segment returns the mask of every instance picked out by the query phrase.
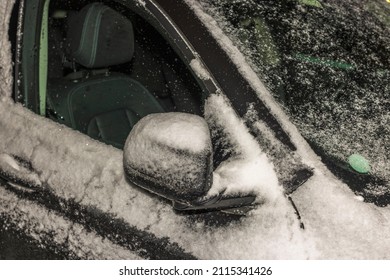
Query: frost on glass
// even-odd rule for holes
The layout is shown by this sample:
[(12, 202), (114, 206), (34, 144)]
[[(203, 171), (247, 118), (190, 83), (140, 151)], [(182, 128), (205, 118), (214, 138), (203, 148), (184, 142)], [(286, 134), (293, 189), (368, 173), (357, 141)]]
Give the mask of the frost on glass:
[(218, 23), (241, 51), (274, 96), (285, 108), (306, 139), (319, 154), (336, 165), (348, 169), (348, 157), (356, 153), (366, 158), (371, 166), (370, 175), (375, 177), (354, 190), (368, 197), (377, 196), (389, 196), (390, 156), (389, 144), (390, 140), (390, 53), (390, 4), (383, 0), (369, 1), (358, 1), (354, 0), (342, 1), (327, 0), (319, 1), (321, 5), (309, 5), (305, 1), (201, 0), (201, 5)]

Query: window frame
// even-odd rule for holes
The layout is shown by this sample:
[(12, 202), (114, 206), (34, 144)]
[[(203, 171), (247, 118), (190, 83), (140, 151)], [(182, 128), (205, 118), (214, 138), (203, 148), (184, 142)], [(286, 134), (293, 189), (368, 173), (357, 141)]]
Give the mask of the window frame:
[[(153, 0), (145, 0), (144, 5), (140, 5), (137, 0), (125, 0), (127, 4), (126, 6), (133, 11), (143, 18), (157, 30), (167, 41), (181, 59), (198, 83), (202, 90), (209, 95), (213, 93), (220, 92), (220, 87), (213, 75), (195, 49), (185, 35), (157, 2)], [(210, 79), (203, 80), (199, 78), (190, 64), (195, 58), (201, 62), (201, 66), (208, 72)], [(118, 3), (124, 2), (123, 0), (112, 0)], [(135, 8), (131, 9), (130, 4)]]
[[(18, 32), (18, 45), (21, 50), (16, 52), (15, 81), (20, 81), (15, 84), (15, 101), (21, 103), (26, 107), (34, 112), (43, 116), (47, 116), (40, 100), (40, 89), (44, 81), (41, 77), (41, 72), (40, 68), (41, 64), (42, 30), (45, 5), (51, 0), (33, 0), (29, 1), (21, 0), (20, 17), (19, 27), (22, 32)], [(117, 4), (126, 8), (140, 16), (159, 32), (176, 53), (194, 78), (201, 89), (204, 99), (211, 94), (220, 91), (217, 83), (211, 72), (199, 56), (190, 42), (158, 4), (153, 0), (146, 0), (144, 5), (135, 0), (104, 0), (103, 3), (109, 2), (110, 6)], [(190, 64), (193, 59), (197, 59), (208, 73), (210, 78), (205, 80), (200, 78)], [(27, 17), (30, 22), (26, 23)]]
[[(29, 1), (21, 0), (19, 14), (17, 38), (17, 49), (15, 59), (15, 82), (15, 101), (21, 103), (26, 107), (36, 113), (39, 113), (39, 59), (40, 39), (43, 11), (43, 7), (46, 0), (33, 0)], [(27, 23), (26, 19), (30, 21)]]

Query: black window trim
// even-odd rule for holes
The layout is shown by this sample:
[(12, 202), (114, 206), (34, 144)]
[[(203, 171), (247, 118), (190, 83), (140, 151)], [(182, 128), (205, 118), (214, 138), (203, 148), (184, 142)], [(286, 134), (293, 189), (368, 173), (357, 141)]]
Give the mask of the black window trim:
[[(15, 60), (16, 61), (14, 78), (15, 82), (15, 101), (24, 104), (29, 109), (36, 113), (39, 113), (39, 60), (40, 38), (41, 24), (42, 26), (43, 6), (47, 0), (20, 0), (19, 18), (17, 38), (17, 48)], [(28, 17), (29, 22), (25, 21)]]
[[(16, 60), (14, 77), (15, 85), (14, 89), (15, 93), (15, 101), (23, 104), (29, 109), (38, 114), (39, 110), (39, 59), (40, 35), (42, 20), (44, 3), (51, 0), (20, 0), (19, 19), (19, 24), (20, 32), (17, 33), (17, 46), (21, 49), (16, 51), (15, 62)], [(196, 52), (193, 46), (159, 5), (154, 0), (145, 0), (145, 5), (140, 5), (139, 1), (131, 0), (112, 0), (112, 2), (126, 7), (148, 21), (168, 42), (178, 55), (196, 80), (198, 84), (206, 95), (221, 91), (220, 87), (212, 75)], [(191, 61), (195, 59), (202, 62), (204, 67), (208, 72), (211, 79), (203, 80), (199, 78), (190, 66)], [(26, 17), (29, 17), (29, 24), (26, 23)]]

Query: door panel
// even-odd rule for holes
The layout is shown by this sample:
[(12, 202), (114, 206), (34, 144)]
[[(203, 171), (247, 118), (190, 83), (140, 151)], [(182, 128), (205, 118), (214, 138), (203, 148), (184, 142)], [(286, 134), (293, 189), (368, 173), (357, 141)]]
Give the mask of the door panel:
[[(254, 210), (246, 217), (236, 217), (219, 212), (184, 214), (174, 212), (170, 203), (129, 184), (124, 178), (122, 162), (122, 154), (119, 150), (91, 139), (83, 134), (39, 116), (19, 105), (0, 101), (0, 153), (5, 153), (30, 163), (32, 168), (36, 171), (42, 184), (42, 191), (24, 195), (38, 205), (56, 212), (75, 223), (81, 223), (86, 230), (91, 230), (117, 244), (128, 249), (145, 258), (161, 259), (224, 258), (235, 259), (243, 258), (257, 259), (271, 256), (275, 258), (284, 257), (290, 253), (293, 258), (307, 257), (296, 217), (292, 208), (283, 196), (270, 205), (261, 206)], [(275, 251), (275, 246), (281, 249)], [(32, 211), (28, 207), (25, 211)]]
[[(172, 220), (176, 220), (170, 204), (160, 201), (156, 198), (127, 183), (123, 175), (122, 154), (120, 150), (91, 139), (83, 134), (39, 116), (19, 105), (6, 102), (0, 102), (0, 149), (1, 153), (28, 162), (38, 175), (42, 184), (41, 189), (29, 194), (23, 191), (23, 195), (34, 202), (33, 205), (40, 205), (64, 215), (72, 221), (81, 223), (86, 228), (92, 230), (133, 251), (148, 251), (141, 256), (152, 258), (177, 258), (191, 258), (191, 255), (185, 254), (182, 249), (159, 238), (153, 233), (143, 232), (159, 219), (160, 211), (167, 212)], [(161, 246), (158, 256), (152, 251)], [(114, 237), (114, 231), (118, 236)]]
[[(308, 258), (305, 246), (294, 211), (283, 196), (271, 205), (266, 205), (256, 208), (247, 217), (239, 217), (219, 212), (181, 213), (175, 212), (171, 206), (171, 202), (145, 192), (127, 182), (124, 176), (121, 151), (92, 139), (74, 130), (37, 115), (20, 105), (5, 101), (0, 101), (0, 153), (28, 164), (38, 177), (40, 188), (32, 193), (13, 188), (11, 184), (5, 187), (1, 186), (4, 195), (0, 197), (1, 205), (6, 205), (1, 212), (14, 223), (18, 221), (27, 222), (23, 230), (39, 239), (38, 227), (33, 226), (41, 221), (46, 231), (54, 230), (56, 236), (64, 236), (72, 238), (72, 230), (65, 230), (80, 225), (80, 231), (90, 231), (101, 237), (108, 239), (112, 243), (128, 250), (143, 258), (164, 259), (191, 259), (195, 258), (232, 259), (289, 258)], [(17, 214), (12, 213), (12, 205), (16, 205)], [(40, 216), (33, 215), (42, 211), (46, 213)], [(49, 213), (53, 213), (54, 217), (48, 218)], [(51, 227), (57, 223), (62, 224), (57, 227)], [(54, 238), (54, 242), (63, 242)]]

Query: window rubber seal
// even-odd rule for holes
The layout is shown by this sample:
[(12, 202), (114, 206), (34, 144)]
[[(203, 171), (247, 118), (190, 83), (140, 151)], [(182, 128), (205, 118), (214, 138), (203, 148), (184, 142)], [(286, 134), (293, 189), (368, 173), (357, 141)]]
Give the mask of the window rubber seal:
[(48, 20), (49, 6), (50, 0), (46, 0), (43, 9), (42, 21), (41, 28), (40, 38), (39, 59), (39, 112), (41, 116), (46, 116), (46, 106), (47, 88), (48, 66)]

